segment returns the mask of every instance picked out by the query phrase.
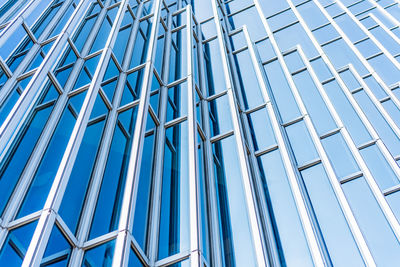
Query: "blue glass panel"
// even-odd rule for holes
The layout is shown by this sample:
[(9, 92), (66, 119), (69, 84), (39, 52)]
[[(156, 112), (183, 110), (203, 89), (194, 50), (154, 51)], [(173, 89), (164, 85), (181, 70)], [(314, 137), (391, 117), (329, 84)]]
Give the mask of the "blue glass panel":
[(321, 135), (330, 131), (338, 127), (337, 126), (330, 113), (324, 101), (317, 88), (308, 71), (303, 71), (293, 76), (293, 79), (309, 114), (312, 120), (318, 134)]
[[(136, 108), (132, 108), (122, 113), (118, 116), (119, 122), (115, 129), (102, 182), (89, 235), (89, 239), (105, 234), (116, 229), (118, 223), (120, 211), (125, 184), (125, 178), (127, 170), (129, 156), (131, 145), (129, 137), (124, 134), (125, 133), (132, 135), (134, 130), (134, 126), (136, 119)], [(124, 130), (121, 130), (120, 126), (124, 127)], [(120, 121), (124, 119), (124, 124)], [(126, 116), (123, 118), (120, 116)]]
[(289, 139), (290, 144), (295, 156), (298, 166), (301, 166), (315, 159), (320, 158), (316, 150), (313, 142), (305, 124), (304, 121), (300, 121), (285, 128)]
[(399, 138), (390, 127), (389, 125), (377, 108), (368, 96), (365, 91), (360, 91), (356, 93), (355, 92), (354, 96), (368, 118), (385, 144), (392, 155), (396, 156), (400, 154), (400, 140)]
[(93, 267), (97, 266), (108, 267), (112, 265), (112, 261), (114, 252), (115, 240), (113, 240), (108, 242), (97, 247), (91, 249), (85, 252), (85, 255), (82, 264), (82, 266), (87, 267)]
[(71, 251), (71, 246), (65, 238), (61, 232), (57, 225), (55, 225), (50, 235), (40, 266), (67, 266), (67, 262), (68, 262)]
[(232, 120), (229, 105), (230, 107), (227, 94), (220, 97), (209, 102), (210, 120), (210, 128), (211, 132), (210, 135), (213, 136), (224, 133), (228, 131), (233, 129)]
[(134, 248), (130, 248), (129, 256), (128, 267), (142, 267), (144, 266), (142, 262), (140, 260), (136, 253), (133, 249)]
[[(130, 26), (126, 28), (121, 28), (117, 36), (117, 38), (114, 45), (113, 51), (120, 65), (122, 65), (123, 61), (123, 58), (125, 54), (125, 50), (128, 42), (132, 27), (133, 26)], [(125, 17), (132, 17), (129, 15), (125, 15)]]
[(337, 82), (335, 80), (324, 85), (325, 90), (345, 126), (349, 132), (353, 140), (357, 146), (367, 142), (372, 139), (366, 128), (359, 117), (351, 104)]
[(188, 158), (188, 134), (187, 121), (166, 129), (166, 143), (164, 149), (164, 159), (162, 183), (161, 203), (158, 248), (158, 260), (166, 257), (189, 249), (189, 203)]
[[(229, 17), (229, 21), (231, 26), (231, 29), (236, 29), (242, 27), (243, 25), (247, 25), (247, 28), (249, 32), (250, 36), (253, 41), (256, 41), (266, 36), (266, 32), (263, 26), (261, 26), (262, 24), (260, 17), (255, 7), (250, 8), (235, 14), (234, 15)], [(252, 18), (251, 20), (247, 19), (251, 17)]]
[(235, 137), (232, 136), (221, 140), (213, 144), (214, 162), (214, 169), (216, 181), (220, 225), (221, 241), (223, 251), (222, 252), (225, 266), (256, 266), (255, 255), (248, 214), (248, 209), (246, 203), (246, 197), (244, 191), (238, 155), (237, 146), (235, 142)]
[(258, 162), (266, 199), (271, 213), (270, 217), (273, 223), (273, 228), (276, 234), (275, 236), (281, 261), (284, 266), (313, 266), (312, 260), (305, 235), (303, 230), (302, 225), (296, 206), (288, 179), (279, 150), (275, 150), (258, 158)]
[(86, 18), (73, 38), (74, 43), (78, 50), (79, 51), (81, 52), (86, 42), (87, 37), (88, 37), (91, 30), (92, 29), (97, 18), (96, 16), (87, 19)]
[(238, 69), (238, 77), (244, 102), (245, 109), (253, 108), (260, 105), (264, 103), (263, 96), (261, 92), (261, 88), (259, 86), (258, 80), (248, 50), (235, 54), (235, 62)]
[(276, 101), (279, 112), (283, 122), (287, 122), (292, 120), (300, 116), (300, 112), (298, 108), (286, 78), (278, 61), (277, 60), (265, 65), (264, 68), (268, 77), (268, 81), (275, 101)]
[(13, 190), (34, 147), (43, 129), (52, 109), (52, 105), (46, 108), (36, 111), (32, 114), (31, 118), (27, 124), (23, 129), (20, 136), (17, 140), (11, 152), (1, 164), (0, 173), (0, 212), (2, 212)]
[(149, 225), (150, 217), (149, 219), (150, 202), (152, 179), (153, 150), (154, 142), (154, 134), (145, 137), (144, 142), (143, 153), (141, 159), (140, 173), (135, 207), (133, 229), (132, 233), (138, 243), (141, 247), (143, 251), (146, 251), (146, 246), (147, 230)]
[(87, 127), (74, 164), (71, 174), (69, 178), (67, 187), (65, 191), (59, 212), (60, 215), (72, 232), (76, 231), (79, 218), (90, 179), (92, 168), (94, 163), (103, 129), (105, 121), (101, 121)]
[(336, 69), (343, 67), (349, 64), (352, 64), (361, 76), (366, 75), (368, 71), (343, 39), (338, 39), (340, 40), (335, 41), (323, 46), (323, 49)]
[(270, 120), (266, 109), (262, 109), (251, 113), (248, 115), (248, 119), (253, 142), (255, 150), (260, 150), (265, 149), (271, 146), (276, 144), (276, 142), (274, 134)]
[(186, 82), (184, 82), (168, 89), (167, 111), (166, 114), (166, 121), (169, 121), (185, 115), (187, 115), (187, 99), (188, 87)]
[(395, 236), (370, 189), (363, 177), (345, 183), (342, 187), (352, 209), (361, 230), (364, 236), (377, 265), (388, 266), (396, 265), (400, 259), (400, 248), (399, 243)]
[(317, 165), (306, 169), (301, 172), (304, 181), (318, 222), (319, 227), (322, 233), (324, 241), (327, 247), (333, 266), (364, 266), (363, 260), (352, 235), (350, 229), (342, 212), (331, 185), (321, 163)]
[(220, 52), (220, 48), (218, 43), (218, 39), (215, 39), (204, 44), (204, 62), (207, 81), (207, 89), (208, 95), (213, 95), (222, 91), (226, 89), (225, 77), (223, 71), (222, 58)]
[(32, 237), (38, 221), (35, 221), (10, 231), (2, 248), (0, 252), (0, 265), (10, 267), (19, 267), (21, 266)]
[(382, 152), (378, 149), (377, 145), (373, 145), (362, 149), (360, 152), (363, 158), (379, 187), (383, 190), (388, 189), (391, 187), (399, 184), (399, 180), (382, 154)]
[(322, 140), (322, 143), (330, 161), (338, 178), (340, 179), (352, 174), (360, 170), (351, 152), (341, 134), (337, 133)]

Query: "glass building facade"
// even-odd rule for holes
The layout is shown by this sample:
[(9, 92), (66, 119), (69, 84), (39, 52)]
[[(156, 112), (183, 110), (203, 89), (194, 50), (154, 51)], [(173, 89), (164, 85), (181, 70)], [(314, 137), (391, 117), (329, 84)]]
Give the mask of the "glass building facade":
[(400, 255), (400, 3), (396, 0), (0, 0), (0, 266), (116, 266), (180, 266), (184, 267), (239, 266), (399, 266)]

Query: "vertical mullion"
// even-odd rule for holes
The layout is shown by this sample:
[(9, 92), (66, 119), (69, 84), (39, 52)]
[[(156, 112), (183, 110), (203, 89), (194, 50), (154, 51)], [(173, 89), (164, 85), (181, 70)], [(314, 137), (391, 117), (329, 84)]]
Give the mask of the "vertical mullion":
[(160, 0), (156, 0), (153, 5), (153, 22), (149, 42), (149, 48), (147, 52), (144, 72), (144, 76), (137, 116), (129, 159), (126, 181), (123, 197), (120, 219), (118, 229), (119, 230), (116, 241), (113, 263), (113, 266), (127, 266), (130, 244), (127, 244), (130, 227), (133, 221), (133, 210), (135, 206), (135, 199), (137, 190), (140, 171), (140, 161), (142, 153), (147, 116), (147, 111), (149, 106), (149, 102), (153, 70), (154, 66), (153, 65), (155, 54), (158, 31), (162, 1)]
[(191, 259), (190, 260), (191, 267), (200, 267), (199, 242), (199, 238), (198, 233), (199, 229), (198, 222), (198, 192), (198, 167), (196, 163), (197, 151), (197, 127), (196, 120), (195, 91), (193, 68), (193, 55), (193, 43), (192, 10), (190, 5), (186, 5), (186, 27), (187, 35), (186, 33), (187, 59), (188, 59), (187, 66), (187, 73), (188, 93), (187, 97), (188, 113), (188, 150), (189, 172), (188, 176), (189, 180), (189, 192), (190, 240)]
[(243, 134), (240, 127), (240, 121), (233, 90), (231, 78), (231, 73), (229, 67), (229, 62), (226, 53), (222, 30), (222, 26), (220, 24), (217, 1), (211, 1), (215, 23), (217, 30), (217, 37), (223, 66), (224, 76), (227, 86), (227, 93), (232, 119), (235, 139), (237, 146), (244, 192), (246, 200), (253, 243), (254, 245), (257, 264), (260, 266), (266, 266), (263, 246), (261, 238), (261, 231), (259, 223), (258, 225), (257, 213), (251, 183), (251, 171), (248, 164), (245, 147)]

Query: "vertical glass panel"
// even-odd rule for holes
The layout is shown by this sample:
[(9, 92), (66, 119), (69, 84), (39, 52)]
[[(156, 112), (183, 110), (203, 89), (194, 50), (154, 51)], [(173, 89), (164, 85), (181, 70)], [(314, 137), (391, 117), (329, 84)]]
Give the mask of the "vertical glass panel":
[(263, 96), (261, 92), (256, 74), (254, 68), (253, 63), (251, 60), (248, 50), (247, 50), (234, 55), (236, 65), (238, 69), (238, 76), (245, 107), (247, 109), (255, 107), (264, 103)]
[(187, 75), (187, 29), (183, 28), (182, 30), (176, 31), (171, 34), (171, 50), (169, 70), (169, 83), (184, 77)]
[(301, 69), (305, 67), (305, 65), (302, 59), (297, 51), (294, 51), (284, 56), (284, 60), (290, 72), (292, 73)]
[(384, 190), (396, 185), (399, 184), (399, 178), (395, 174), (384, 157), (381, 152), (375, 144), (371, 146), (367, 147), (360, 150), (361, 155), (366, 163), (368, 168), (372, 174), (375, 180), (381, 189)]
[(313, 69), (320, 81), (321, 82), (326, 80), (332, 77), (333, 76), (329, 69), (321, 57), (318, 58), (310, 62), (311, 65)]
[(184, 82), (170, 88), (168, 88), (168, 98), (167, 102), (166, 121), (169, 121), (185, 115), (187, 115), (187, 97), (188, 89), (187, 82)]
[(94, 124), (89, 125), (86, 130), (75, 161), (63, 198), (60, 208), (59, 213), (72, 232), (76, 231), (78, 222), (89, 183), (97, 152), (105, 121), (102, 120)]
[(162, 182), (161, 209), (159, 230), (158, 253), (158, 260), (189, 249), (189, 204), (188, 153), (188, 130), (187, 121), (166, 129), (166, 135), (164, 151), (164, 158)]
[(306, 169), (301, 172), (304, 181), (320, 228), (331, 259), (334, 266), (364, 266), (363, 261), (349, 227), (343, 214), (327, 176), (321, 164)]
[(279, 150), (275, 150), (258, 158), (258, 163), (263, 184), (264, 192), (270, 211), (269, 215), (272, 221), (278, 248), (278, 251), (282, 264), (288, 266), (313, 266), (313, 263), (301, 222), (293, 196), (286, 172), (282, 160)]
[(393, 131), (390, 126), (374, 104), (368, 96), (365, 91), (360, 91), (356, 93), (355, 92), (354, 96), (368, 118), (385, 144), (386, 146), (393, 156), (396, 156), (400, 154), (400, 140), (398, 136)]
[(208, 42), (204, 45), (204, 60), (205, 70), (207, 82), (208, 95), (213, 95), (222, 91), (226, 89), (226, 85), (223, 65), (222, 64), (222, 58), (220, 53), (220, 49), (218, 39), (213, 40)]
[(272, 62), (265, 65), (264, 68), (266, 72), (273, 96), (279, 110), (279, 112), (283, 122), (287, 122), (293, 120), (301, 115), (291, 91), (286, 78), (278, 61), (276, 60)]
[(255, 254), (250, 227), (248, 212), (248, 208), (246, 204), (246, 197), (244, 191), (238, 155), (237, 146), (235, 142), (235, 137), (232, 136), (221, 140), (213, 144), (214, 162), (214, 170), (216, 181), (219, 214), (220, 224), (221, 242), (223, 249), (224, 266), (256, 266)]
[(227, 94), (220, 97), (209, 102), (210, 120), (210, 128), (211, 132), (210, 135), (213, 136), (223, 133), (225, 133), (233, 128), (231, 115), (230, 110), (230, 106)]
[(372, 58), (368, 60), (368, 61), (374, 69), (386, 84), (388, 86), (389, 86), (395, 83), (399, 82), (400, 70), (383, 54), (380, 55)]
[(391, 228), (366, 182), (363, 177), (344, 183), (342, 187), (360, 227), (363, 234), (370, 249), (371, 253), (375, 260), (377, 265), (388, 266), (396, 265), (400, 258), (400, 246)]
[(54, 225), (47, 244), (40, 266), (56, 266), (60, 267), (63, 266), (67, 266), (67, 265), (71, 251), (71, 246), (65, 238), (57, 225)]
[(131, 140), (133, 133), (136, 120), (136, 106), (119, 114), (118, 117), (118, 121), (114, 131), (113, 137), (107, 161), (105, 168), (102, 182), (89, 235), (89, 239), (105, 234), (116, 229), (118, 223), (125, 183), (125, 179), (128, 166), (128, 161), (130, 153), (131, 144)]
[[(146, 58), (148, 43), (147, 43), (151, 28), (149, 25), (149, 21), (147, 20), (143, 20), (145, 21), (141, 21), (139, 26), (139, 30), (136, 37), (134, 48), (131, 60), (130, 67), (131, 68), (143, 63)], [(148, 1), (151, 2), (153, 1)]]
[(325, 90), (329, 97), (336, 110), (343, 122), (345, 127), (347, 128), (354, 142), (358, 146), (371, 140), (372, 138), (351, 104), (337, 82), (336, 81), (332, 81), (323, 85)]
[(151, 192), (152, 178), (152, 174), (154, 143), (154, 134), (146, 136), (144, 140), (143, 155), (142, 153), (141, 162), (140, 173), (137, 192), (135, 207), (132, 233), (135, 239), (140, 246), (143, 251), (146, 251), (148, 228), (150, 224), (150, 216), (149, 214), (151, 198), (150, 200)]
[(305, 121), (300, 121), (285, 128), (287, 134), (298, 165), (301, 166), (311, 161), (319, 158), (318, 154), (316, 150), (313, 142), (304, 122)]
[(265, 109), (258, 110), (248, 115), (248, 120), (252, 137), (254, 148), (256, 150), (260, 150), (265, 149), (271, 146), (276, 144), (276, 142), (274, 134), (270, 120), (268, 115), (268, 111), (264, 108)]
[(10, 267), (17, 267), (21, 266), (27, 250), (36, 227), (38, 221), (35, 221), (19, 227), (10, 231), (6, 239), (0, 252), (0, 265)]
[(258, 51), (261, 61), (262, 62), (264, 62), (276, 56), (270, 40), (269, 38), (268, 38), (264, 40), (256, 43), (256, 47)]
[(326, 105), (308, 71), (303, 71), (293, 76), (293, 79), (309, 114), (312, 120), (318, 134), (321, 135), (334, 129), (338, 127), (337, 126), (330, 113)]
[(331, 163), (338, 178), (340, 179), (359, 171), (359, 168), (351, 152), (341, 134), (338, 133), (325, 138), (322, 141), (323, 146), (327, 153), (329, 159)]
[(112, 265), (112, 261), (114, 252), (115, 240), (113, 240), (108, 242), (97, 247), (91, 249), (85, 252), (84, 258), (82, 264), (82, 266), (87, 267), (92, 267), (97, 266), (108, 267)]

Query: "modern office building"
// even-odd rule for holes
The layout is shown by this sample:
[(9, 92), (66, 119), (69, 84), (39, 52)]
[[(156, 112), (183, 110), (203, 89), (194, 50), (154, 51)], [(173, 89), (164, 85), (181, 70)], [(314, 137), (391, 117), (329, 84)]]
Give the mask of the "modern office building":
[(400, 266), (400, 6), (398, 0), (46, 0), (0, 0), (0, 267), (23, 266), (183, 266), (199, 267), (224, 266), (250, 267), (257, 266)]

